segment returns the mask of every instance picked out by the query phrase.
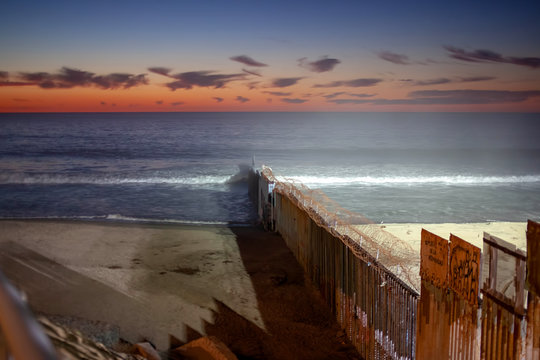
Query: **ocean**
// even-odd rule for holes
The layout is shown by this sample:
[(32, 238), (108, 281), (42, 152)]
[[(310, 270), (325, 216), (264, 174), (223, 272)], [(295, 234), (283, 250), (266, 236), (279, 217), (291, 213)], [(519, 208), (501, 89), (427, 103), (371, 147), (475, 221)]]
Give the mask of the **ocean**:
[(522, 113), (37, 113), (33, 114), (0, 114), (0, 218), (68, 219), (216, 224), (250, 224), (256, 219), (248, 199), (245, 168), (254, 163), (257, 168), (264, 164), (271, 167), (276, 175), (299, 181), (314, 189), (320, 189), (346, 209), (359, 213), (375, 222), (398, 223), (410, 222), (429, 223), (540, 220), (540, 114)]

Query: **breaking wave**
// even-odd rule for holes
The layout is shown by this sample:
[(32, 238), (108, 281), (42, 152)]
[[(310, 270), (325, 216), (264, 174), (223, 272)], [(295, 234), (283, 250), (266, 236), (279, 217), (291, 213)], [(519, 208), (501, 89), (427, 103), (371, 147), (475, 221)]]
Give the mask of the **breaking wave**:
[(159, 184), (202, 185), (226, 184), (231, 176), (209, 176), (177, 177), (173, 176), (169, 177), (162, 176), (148, 177), (134, 177), (106, 176), (100, 177), (95, 175), (90, 177), (84, 176), (52, 175), (38, 174), (34, 175), (24, 174), (26, 175), (15, 174), (4, 176), (0, 175), (0, 184), (15, 184), (58, 185), (81, 184), (106, 185), (133, 184)]
[(222, 221), (198, 221), (192, 220), (170, 219), (141, 218), (135, 217), (125, 216), (118, 214), (108, 214), (110, 215), (82, 216), (51, 216), (39, 217), (41, 216), (33, 217), (29, 216), (21, 217), (0, 217), (3, 220), (66, 220), (89, 221), (105, 221), (116, 222), (135, 223), (166, 224), (189, 225), (199, 225), (203, 226), (220, 225), (236, 226), (249, 225), (248, 223), (234, 223)]
[(501, 184), (505, 184), (536, 183), (540, 182), (540, 175), (510, 176), (459, 176), (385, 176), (381, 177), (371, 176), (349, 177), (326, 177), (304, 176), (283, 177), (279, 180), (288, 180), (297, 181), (311, 187), (316, 186), (349, 186), (353, 185), (368, 186), (403, 186), (426, 185), (445, 185), (468, 186), (487, 186)]

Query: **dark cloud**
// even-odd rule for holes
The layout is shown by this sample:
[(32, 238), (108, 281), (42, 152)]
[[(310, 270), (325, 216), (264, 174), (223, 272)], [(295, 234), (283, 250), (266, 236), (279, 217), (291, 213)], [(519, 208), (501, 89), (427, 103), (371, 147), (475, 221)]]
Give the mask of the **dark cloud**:
[(276, 79), (272, 82), (272, 86), (275, 87), (286, 87), (294, 85), (303, 78), (301, 77), (297, 77), (293, 78), (280, 78)]
[(478, 76), (474, 77), (465, 77), (459, 78), (459, 81), (462, 82), (472, 82), (487, 81), (496, 79), (496, 77), (490, 76)]
[(243, 67), (242, 71), (248, 74), (260, 77), (262, 76), (260, 72), (253, 70), (248, 70), (244, 68)]
[(415, 91), (408, 94), (408, 98), (403, 99), (332, 99), (327, 101), (336, 104), (360, 104), (389, 105), (478, 105), (491, 104), (514, 103), (523, 102), (533, 97), (540, 97), (540, 90), (524, 91), (492, 90), (423, 90), (421, 91)]
[(342, 104), (363, 104), (370, 103), (373, 101), (371, 100), (351, 99), (330, 99), (332, 100), (328, 100), (328, 102), (341, 105)]
[(341, 87), (366, 87), (375, 85), (383, 80), (382, 79), (370, 78), (359, 78), (359, 79), (339, 81), (335, 81), (327, 84), (317, 84), (312, 87), (318, 88)]
[(408, 57), (408, 56), (401, 54), (394, 53), (389, 51), (382, 51), (377, 54), (381, 59), (396, 64), (403, 65), (407, 65), (411, 63)]
[(93, 79), (93, 83), (99, 87), (106, 89), (125, 88), (129, 88), (145, 84), (143, 85), (149, 84), (145, 74), (134, 75), (123, 73), (113, 73), (108, 75), (102, 76), (95, 76)]
[(182, 89), (191, 89), (195, 86), (221, 88), (225, 86), (229, 81), (240, 80), (245, 78), (245, 74), (213, 74), (213, 71), (194, 71), (192, 72), (186, 72), (173, 75), (171, 77), (178, 80), (166, 84), (171, 90)]
[(33, 86), (36, 84), (32, 82), (27, 82), (9, 81), (0, 81), (0, 87), (17, 86)]
[(318, 60), (310, 62), (306, 58), (302, 58), (298, 60), (300, 66), (310, 70), (311, 71), (320, 73), (330, 71), (337, 65), (342, 62), (340, 60), (332, 58), (324, 57)]
[(250, 99), (242, 96), (237, 96), (235, 100), (240, 102), (243, 103), (250, 101)]
[(422, 91), (415, 91), (410, 93), (409, 97), (419, 100), (427, 104), (431, 103), (440, 104), (483, 104), (512, 103), (525, 101), (531, 97), (535, 97), (540, 96), (540, 91), (516, 91), (494, 90), (424, 90)]
[(108, 104), (104, 101), (102, 101), (101, 100), (100, 105), (105, 106)]
[(332, 99), (338, 96), (345, 94), (345, 92), (335, 92), (335, 93), (324, 95), (322, 96), (327, 99)]
[(474, 77), (459, 77), (454, 79), (444, 78), (429, 79), (425, 80), (414, 81), (409, 79), (400, 81), (404, 81), (413, 82), (413, 85), (420, 86), (426, 86), (439, 85), (451, 83), (462, 83), (473, 82), (486, 81), (496, 79), (495, 77), (487, 76), (478, 76)]
[(213, 99), (217, 101), (219, 103), (223, 101), (224, 101), (224, 99), (220, 97), (213, 97)]
[(287, 103), (295, 104), (299, 104), (307, 102), (308, 100), (296, 98), (284, 98), (280, 100)]
[(254, 82), (249, 82), (247, 85), (248, 89), (251, 90), (256, 89), (260, 82), (256, 81), (252, 81)]
[(165, 76), (171, 76), (169, 75), (172, 70), (168, 68), (162, 67), (152, 67), (148, 68), (148, 72), (149, 70), (150, 72)]
[(290, 92), (286, 92), (272, 91), (263, 91), (263, 93), (275, 96), (289, 96), (293, 93)]
[(155, 102), (157, 105), (162, 105), (163, 104), (163, 100), (159, 100)]
[(149, 84), (145, 74), (136, 75), (124, 73), (114, 73), (106, 75), (96, 75), (91, 72), (64, 67), (58, 73), (36, 72), (22, 72), (18, 74), (18, 78), (24, 81), (19, 85), (28, 85), (30, 84), (38, 86), (44, 89), (66, 88), (95, 86), (104, 89), (129, 88), (136, 86)]
[(236, 61), (248, 66), (259, 67), (264, 67), (269, 65), (257, 61), (246, 55), (238, 55), (240, 56), (235, 56), (230, 58), (231, 60)]
[(9, 75), (10, 74), (6, 71), (0, 71), (0, 80), (4, 80), (8, 79)]
[(184, 102), (180, 101), (175, 101), (177, 102), (172, 102), (171, 105), (173, 106), (177, 106), (185, 104)]
[(30, 102), (30, 100), (25, 98), (13, 98), (12, 101), (17, 102)]
[(452, 82), (452, 80), (447, 78), (439, 78), (435, 79), (432, 79), (416, 81), (415, 84), (416, 85), (421, 86), (425, 86), (438, 85), (450, 83)]
[(449, 52), (449, 56), (455, 59), (470, 62), (486, 62), (505, 63), (535, 68), (540, 67), (540, 58), (536, 57), (506, 57), (496, 52), (489, 50), (481, 50), (468, 51), (464, 49), (452, 46), (445, 46), (444, 48)]
[(358, 94), (352, 93), (347, 93), (347, 95), (356, 97), (361, 98), (366, 98), (375, 96), (375, 94), (368, 94), (362, 93)]

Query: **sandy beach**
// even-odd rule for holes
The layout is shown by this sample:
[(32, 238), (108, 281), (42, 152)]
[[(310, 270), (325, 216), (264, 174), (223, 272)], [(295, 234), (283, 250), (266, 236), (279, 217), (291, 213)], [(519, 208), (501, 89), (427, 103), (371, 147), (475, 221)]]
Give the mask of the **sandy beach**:
[(12, 282), (25, 293), (32, 309), (36, 312), (102, 321), (119, 327), (121, 337), (132, 343), (148, 339), (162, 351), (206, 335), (218, 336), (238, 357), (289, 359), (356, 358), (356, 351), (346, 342), (344, 334), (332, 317), (318, 293), (304, 277), (302, 270), (280, 237), (253, 227), (189, 226), (58, 221), (0, 221), (0, 267)]
[(526, 249), (526, 234), (527, 222), (487, 222), (485, 223), (458, 223), (424, 224), (408, 223), (400, 224), (381, 224), (377, 226), (401, 239), (405, 241), (416, 250), (420, 251), (420, 246), (421, 230), (425, 229), (448, 240), (451, 233), (482, 249), (484, 232), (497, 237), (514, 244), (517, 248)]
[(418, 291), (420, 290), (420, 267), (421, 233), (422, 229), (425, 229), (448, 240), (451, 233), (474, 245), (483, 250), (483, 237), (485, 232), (491, 235), (513, 244), (519, 249), (526, 250), (526, 234), (527, 222), (486, 222), (484, 223), (447, 223), (433, 224), (411, 223), (400, 223), (355, 225), (354, 227), (366, 234), (380, 234), (380, 229), (403, 241), (400, 245), (391, 249), (392, 253), (396, 254), (401, 253), (406, 254), (403, 258), (403, 267), (406, 268), (406, 274), (404, 279), (414, 288)]

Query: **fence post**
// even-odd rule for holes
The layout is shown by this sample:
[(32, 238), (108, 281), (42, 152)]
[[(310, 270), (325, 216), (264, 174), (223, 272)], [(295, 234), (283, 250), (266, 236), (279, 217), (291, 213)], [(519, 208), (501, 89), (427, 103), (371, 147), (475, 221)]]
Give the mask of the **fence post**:
[(421, 260), (420, 264), (421, 286), (421, 296), (418, 302), (416, 344), (416, 359), (425, 359), (448, 358), (450, 342), (450, 300), (447, 293), (448, 283), (448, 259), (449, 245), (448, 241), (423, 229), (421, 235)]
[(540, 359), (540, 224), (529, 220), (527, 230), (527, 283), (529, 292), (528, 297), (527, 327), (526, 348), (527, 359)]

